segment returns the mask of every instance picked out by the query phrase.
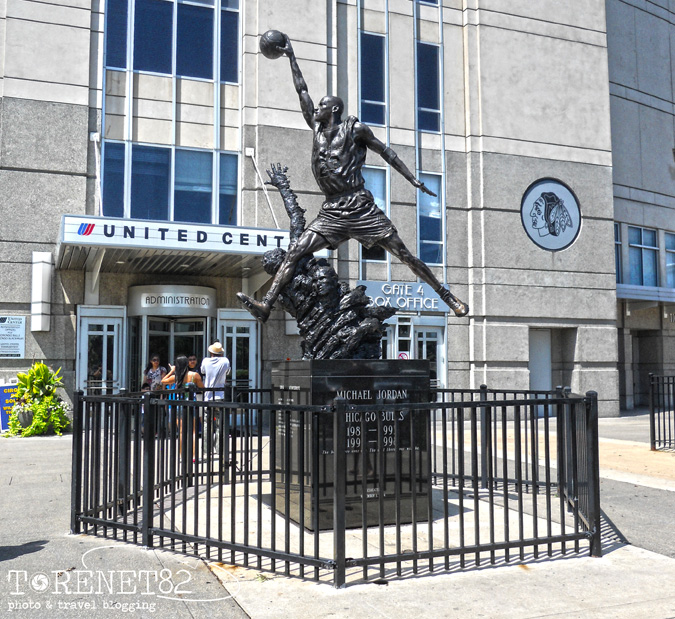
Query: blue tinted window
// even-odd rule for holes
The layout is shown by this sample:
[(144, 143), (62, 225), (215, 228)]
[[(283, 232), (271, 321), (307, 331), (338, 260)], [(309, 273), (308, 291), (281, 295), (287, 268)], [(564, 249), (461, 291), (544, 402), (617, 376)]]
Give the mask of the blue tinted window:
[(438, 132), (440, 129), (440, 114), (437, 112), (431, 112), (423, 110), (418, 110), (418, 126), (420, 130), (427, 131)]
[(384, 125), (385, 123), (385, 104), (376, 104), (362, 101), (361, 102), (361, 120), (367, 123), (373, 124)]
[(224, 82), (238, 82), (238, 57), (239, 53), (238, 38), (238, 34), (239, 30), (238, 25), (239, 14), (236, 12), (223, 10), (221, 13), (221, 73), (220, 80)]
[(667, 233), (665, 235), (665, 244), (666, 250), (671, 251), (675, 251), (675, 234)]
[(171, 74), (172, 70), (172, 54), (173, 4), (164, 0), (136, 0), (135, 7), (134, 40), (134, 70)]
[(442, 256), (442, 245), (438, 244), (431, 244), (427, 243), (420, 246), (420, 253), (419, 257), (424, 263), (433, 265), (434, 264), (442, 264), (443, 261)]
[(124, 217), (124, 144), (108, 142), (104, 142), (102, 174), (102, 214), (107, 217)]
[(644, 286), (658, 286), (658, 255), (656, 251), (648, 250), (643, 250), (644, 276)]
[(126, 69), (127, 47), (127, 22), (128, 0), (108, 0), (106, 9), (105, 38), (106, 66), (110, 67)]
[(132, 149), (131, 204), (131, 217), (137, 219), (168, 220), (168, 215), (171, 149), (167, 148), (149, 147), (134, 144)]
[(634, 227), (628, 227), (629, 237), (629, 243), (632, 244), (637, 244), (637, 245), (641, 244), (641, 229)]
[(658, 286), (658, 252), (656, 231), (652, 230), (635, 227), (629, 227), (629, 283), (634, 285), (649, 286)]
[(440, 131), (440, 100), (439, 77), (439, 51), (438, 46), (417, 42), (417, 95), (418, 117), (418, 129), (428, 131)]
[[(386, 212), (386, 172), (384, 169), (370, 168), (367, 167), (363, 169), (363, 175), (365, 182), (365, 187), (373, 194), (374, 202), (382, 211)], [(375, 246), (369, 249), (362, 247), (362, 259), (372, 261), (382, 261), (386, 260), (386, 253), (383, 247)]]
[(213, 79), (213, 9), (185, 4), (179, 4), (177, 18), (177, 48), (176, 69), (177, 75), (209, 79)]
[(437, 264), (442, 264), (443, 261), (442, 256), (442, 245), (423, 244), (420, 248), (420, 253), (419, 257), (424, 263), (432, 265)]
[(665, 233), (666, 257), (666, 285), (670, 288), (675, 288), (675, 234)]
[(237, 225), (237, 155), (223, 154), (220, 155), (220, 176), (219, 199), (219, 219), (218, 223), (221, 225)]
[(385, 37), (367, 33), (361, 33), (360, 81), (361, 93), (361, 119), (366, 122), (378, 124), (385, 124)]
[(174, 221), (201, 223), (211, 223), (212, 219), (211, 213), (212, 181), (212, 153), (208, 152), (190, 151), (177, 149), (175, 153)]
[(420, 252), (419, 258), (427, 264), (442, 264), (443, 239), (441, 201), (441, 176), (434, 174), (420, 174), (420, 180), (437, 196), (431, 196), (418, 190), (418, 232)]

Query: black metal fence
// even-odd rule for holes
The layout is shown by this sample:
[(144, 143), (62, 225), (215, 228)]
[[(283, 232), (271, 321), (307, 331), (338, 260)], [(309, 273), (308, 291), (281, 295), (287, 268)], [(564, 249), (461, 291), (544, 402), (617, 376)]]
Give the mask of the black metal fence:
[(675, 449), (675, 376), (667, 376), (650, 374), (650, 391), (649, 395), (650, 407), (650, 441), (652, 450), (663, 449)]
[(484, 389), (471, 391), (438, 390), (432, 403), (354, 406), (338, 399), (331, 407), (269, 404), (268, 392), (238, 392), (228, 401), (204, 402), (192, 392), (179, 391), (170, 398), (156, 394), (112, 396), (77, 396), (74, 429), (71, 530), (145, 545), (168, 548), (204, 558), (333, 583), (337, 587), (356, 580), (523, 559), (526, 553), (554, 555), (580, 551), (581, 542), (588, 542), (591, 555), (601, 555), (596, 394), (508, 392)]

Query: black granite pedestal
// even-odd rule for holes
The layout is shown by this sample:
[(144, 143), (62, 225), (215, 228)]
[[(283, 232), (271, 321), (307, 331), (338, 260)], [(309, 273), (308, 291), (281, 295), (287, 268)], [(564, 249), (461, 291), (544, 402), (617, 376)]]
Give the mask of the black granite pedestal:
[[(274, 363), (272, 369), (273, 403), (292, 405), (328, 405), (341, 398), (354, 405), (391, 405), (390, 409), (373, 412), (345, 412), (346, 444), (341, 446), (346, 455), (346, 526), (350, 528), (364, 526), (371, 526), (413, 522), (428, 520), (428, 468), (429, 448), (427, 444), (429, 411), (410, 412), (405, 404), (429, 401), (429, 362), (422, 360), (313, 360)], [(276, 509), (310, 530), (331, 529), (333, 524), (334, 461), (333, 414), (287, 413), (276, 413), (273, 431), (277, 437), (274, 453)]]

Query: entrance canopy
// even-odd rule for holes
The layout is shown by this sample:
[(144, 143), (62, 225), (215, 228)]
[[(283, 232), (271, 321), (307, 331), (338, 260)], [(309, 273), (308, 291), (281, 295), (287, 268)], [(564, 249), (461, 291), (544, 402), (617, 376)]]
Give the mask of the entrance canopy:
[(289, 242), (289, 231), (280, 230), (172, 222), (70, 215), (63, 215), (56, 254), (56, 268), (63, 270), (89, 270), (114, 273), (149, 273), (196, 274), (208, 276), (245, 277), (265, 276), (260, 258), (266, 251), (279, 247), (287, 250)]

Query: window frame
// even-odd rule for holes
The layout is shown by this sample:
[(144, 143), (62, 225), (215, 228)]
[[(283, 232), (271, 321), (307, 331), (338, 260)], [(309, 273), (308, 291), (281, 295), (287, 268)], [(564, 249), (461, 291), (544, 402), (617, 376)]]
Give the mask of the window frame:
[[(422, 207), (426, 200), (431, 200), (433, 197), (417, 189), (417, 256), (426, 264), (430, 266), (444, 266), (446, 259), (445, 253), (446, 251), (445, 218), (444, 190), (444, 178), (442, 173), (437, 172), (419, 171), (418, 178), (431, 190), (437, 189), (426, 182), (431, 177), (436, 177), (438, 180), (438, 189), (437, 194), (440, 231), (440, 240), (426, 239), (422, 239)], [(440, 262), (427, 262), (423, 257), (423, 245), (428, 245), (440, 246)], [(432, 216), (428, 219), (435, 219)]]
[[(103, 143), (103, 154), (102, 161), (105, 162), (105, 151), (109, 144), (120, 144), (124, 146), (123, 155), (124, 182), (123, 193), (123, 213), (122, 218), (144, 220), (145, 218), (133, 217), (131, 211), (131, 182), (133, 174), (133, 162), (131, 158), (134, 147), (153, 148), (171, 151), (169, 163), (168, 209), (167, 219), (155, 220), (176, 223), (201, 223), (205, 225), (218, 225), (239, 226), (241, 217), (241, 194), (240, 179), (241, 157), (239, 152), (221, 149), (204, 149), (161, 145), (157, 144), (105, 139)], [(208, 154), (211, 158), (211, 184), (210, 217), (209, 222), (179, 221), (175, 219), (176, 163), (176, 151), (181, 152), (189, 151)], [(235, 183), (234, 192), (227, 195), (234, 196), (235, 222), (226, 224), (220, 224), (221, 168), (221, 162), (225, 154), (235, 166), (233, 176)], [(101, 189), (103, 194), (106, 181), (106, 172), (104, 164), (101, 171)], [(102, 213), (105, 208), (105, 202), (102, 202)], [(116, 217), (116, 215), (104, 215), (106, 217)]]
[[(130, 3), (126, 0), (106, 0), (105, 5), (104, 38), (103, 36), (104, 54), (103, 65), (106, 69), (126, 71), (128, 66), (129, 24), (130, 26)], [(109, 44), (112, 40), (108, 38), (112, 31), (109, 27), (110, 23), (115, 12), (109, 8), (111, 2), (119, 3), (120, 6), (126, 3), (127, 10), (123, 17), (124, 23), (124, 33), (122, 50), (118, 50), (124, 54), (124, 60), (123, 65), (119, 66), (115, 64), (108, 64), (109, 52)], [(121, 21), (122, 15), (117, 15)]]
[[(175, 66), (173, 74), (177, 78), (185, 78), (195, 80), (203, 80), (209, 82), (213, 82), (216, 69), (215, 47), (216, 43), (215, 30), (216, 11), (215, 2), (211, 5), (198, 2), (191, 2), (188, 0), (177, 0), (176, 5), (175, 25), (173, 34), (174, 38), (175, 52)], [(211, 48), (210, 77), (206, 77), (202, 76), (179, 72), (179, 46), (180, 42), (179, 35), (181, 6), (186, 7), (193, 7), (198, 9), (211, 11), (211, 28), (209, 33), (210, 37)]]
[(131, 45), (131, 70), (135, 73), (139, 73), (163, 76), (170, 76), (175, 75), (175, 49), (176, 27), (176, 13), (174, 0), (140, 0), (153, 3), (164, 3), (171, 6), (171, 25), (169, 33), (169, 37), (171, 42), (169, 52), (169, 71), (166, 72), (143, 68), (137, 68), (137, 35), (140, 37), (137, 20), (137, 11), (139, 0), (134, 0), (134, 10), (130, 14), (132, 23), (131, 27), (127, 26), (128, 45)]
[[(184, 223), (202, 223), (209, 226), (214, 220), (214, 151), (207, 149), (186, 148), (182, 147), (175, 147), (173, 150), (173, 180), (171, 190), (172, 199), (171, 210), (171, 217), (170, 221)], [(199, 221), (192, 221), (184, 219), (176, 220), (176, 194), (178, 190), (178, 158), (184, 154), (193, 153), (199, 155), (210, 155), (210, 159), (208, 167), (210, 187), (209, 192), (208, 211), (209, 221), (205, 222)], [(189, 193), (198, 193), (198, 191), (193, 191)]]
[[(415, 78), (416, 82), (415, 86), (416, 102), (416, 126), (418, 131), (437, 134), (441, 133), (442, 124), (441, 111), (442, 102), (441, 81), (441, 50), (438, 44), (417, 40), (415, 47)], [(436, 62), (435, 70), (436, 74), (435, 76), (437, 107), (433, 108), (422, 106), (420, 100), (422, 98), (421, 85), (429, 81), (420, 79), (422, 72), (420, 62), (420, 46), (435, 50), (436, 54), (435, 58)], [(430, 114), (435, 114), (437, 121), (437, 129), (422, 128), (420, 115), (421, 113)]]
[[(664, 278), (665, 282), (665, 287), (670, 288), (675, 288), (675, 232), (664, 232), (664, 239), (665, 265), (666, 272)], [(668, 247), (669, 236), (673, 241), (673, 247), (672, 249)], [(668, 262), (670, 258), (671, 262)]]
[[(100, 214), (106, 217), (119, 217), (124, 218), (126, 213), (126, 203), (127, 205), (125, 186), (126, 188), (126, 166), (127, 156), (125, 143), (117, 140), (104, 140), (102, 145), (101, 160), (100, 198), (101, 199)], [(106, 188), (105, 183), (106, 167), (106, 160), (108, 149), (112, 145), (121, 146), (122, 160), (122, 185), (121, 189), (122, 207), (122, 215), (111, 215), (105, 214), (106, 201), (105, 196)]]
[[(126, 153), (129, 157), (129, 164), (124, 167), (129, 169), (129, 177), (125, 179), (125, 186), (129, 186), (128, 194), (129, 198), (128, 207), (125, 203), (125, 214), (128, 214), (128, 219), (159, 221), (173, 221), (173, 188), (174, 176), (173, 171), (174, 163), (173, 148), (166, 146), (155, 146), (137, 142), (133, 142)], [(168, 151), (168, 162), (166, 180), (166, 218), (146, 217), (133, 216), (132, 209), (135, 203), (134, 198), (134, 157), (135, 151), (140, 152), (142, 149), (148, 152), (155, 150), (159, 156), (162, 150), (166, 156)], [(143, 186), (147, 189), (148, 184), (144, 182)]]
[[(651, 228), (629, 225), (628, 228), (629, 272), (628, 276), (630, 285), (653, 287), (659, 287), (660, 276), (659, 269), (659, 260), (660, 252), (658, 244), (658, 230)], [(655, 284), (645, 283), (645, 252), (651, 252), (655, 257)], [(633, 279), (633, 262), (631, 257), (636, 254), (630, 249), (637, 249), (640, 253), (640, 263), (641, 283), (636, 283)], [(655, 241), (656, 245), (646, 245), (644, 239), (644, 233), (645, 231), (654, 233)], [(640, 233), (640, 244), (631, 242), (630, 235), (631, 230), (638, 230)]]
[[(388, 218), (389, 216), (390, 207), (389, 194), (389, 172), (388, 168), (384, 167), (368, 165), (363, 167), (363, 171), (373, 173), (382, 174), (382, 184), (384, 191), (384, 196), (382, 197), (383, 207), (378, 205)], [(360, 262), (362, 266), (364, 263), (381, 264), (387, 264), (388, 260), (388, 252), (383, 248), (384, 257), (381, 259), (369, 258), (364, 255), (367, 250), (359, 243), (360, 253)], [(365, 188), (372, 192), (372, 188), (366, 185)], [(379, 198), (374, 193), (373, 198)], [(376, 246), (370, 249), (374, 249), (378, 246)]]
[[(131, 71), (137, 73), (202, 81), (213, 82), (217, 84), (230, 84), (239, 85), (241, 81), (242, 32), (241, 27), (241, 2), (237, 0), (214, 0), (210, 3), (193, 0), (152, 0), (152, 2), (164, 2), (171, 7), (172, 16), (170, 34), (170, 48), (169, 52), (171, 66), (167, 72), (144, 68), (137, 68), (137, 40), (136, 1), (127, 0), (127, 4), (125, 49), (126, 59), (124, 66), (109, 64), (107, 56), (109, 14), (106, 6), (103, 37), (104, 43), (103, 70)], [(204, 9), (211, 9), (213, 13), (213, 21), (211, 55), (211, 78), (178, 73), (178, 21), (179, 5), (187, 5)], [(230, 74), (223, 79), (223, 29), (222, 14), (225, 12), (236, 15), (235, 34), (235, 49), (231, 52), (236, 64)]]
[[(241, 84), (242, 45), (243, 43), (241, 35), (241, 11), (240, 4), (237, 0), (237, 8), (233, 8), (225, 5), (228, 0), (222, 0), (221, 3), (220, 13), (218, 17), (218, 34), (217, 47), (218, 45), (217, 81), (222, 84)], [(224, 12), (233, 13), (237, 13), (236, 34), (236, 47), (234, 55), (236, 59), (237, 63), (235, 70), (236, 80), (223, 79), (223, 51), (222, 53), (223, 38), (222, 17)], [(214, 56), (215, 54), (215, 43), (214, 41)]]
[(614, 235), (615, 257), (616, 283), (618, 284), (622, 283), (623, 279), (622, 254), (621, 224), (614, 222)]
[[(361, 30), (359, 34), (359, 118), (364, 122), (370, 125), (377, 126), (386, 126), (388, 123), (388, 86), (387, 63), (387, 35), (364, 30)], [(382, 45), (382, 65), (381, 69), (382, 75), (382, 101), (364, 98), (363, 90), (363, 81), (365, 76), (364, 65), (364, 61), (366, 57), (363, 53), (363, 37), (369, 37), (381, 39)], [(383, 119), (381, 123), (365, 117), (363, 108), (364, 104), (381, 107)]]
[[(213, 225), (232, 225), (236, 226), (240, 225), (241, 217), (241, 195), (240, 178), (241, 158), (239, 154), (231, 151), (219, 150), (214, 158), (214, 169), (217, 168), (217, 172), (214, 176), (214, 202)], [(234, 208), (235, 212), (234, 223), (226, 224), (221, 223), (221, 192), (223, 176), (222, 171), (222, 163), (224, 156), (231, 158), (235, 163), (236, 167), (234, 172), (235, 184), (234, 193), (229, 195), (234, 195)], [(217, 176), (217, 193), (216, 190), (216, 174)]]

